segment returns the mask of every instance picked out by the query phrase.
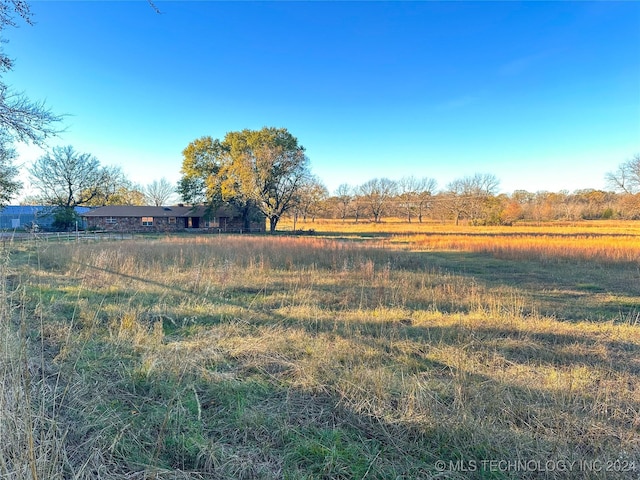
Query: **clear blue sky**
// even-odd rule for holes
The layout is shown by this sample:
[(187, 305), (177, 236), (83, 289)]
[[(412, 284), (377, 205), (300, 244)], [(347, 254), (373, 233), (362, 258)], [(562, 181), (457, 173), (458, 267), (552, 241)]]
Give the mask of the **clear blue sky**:
[[(478, 173), (492, 173), (501, 180), (501, 192), (604, 188), (604, 175), (640, 151), (640, 2), (261, 2), (155, 1), (162, 13), (157, 15), (144, 0), (130, 1), (33, 1), (36, 25), (7, 30), (5, 50), (17, 63), (5, 80), (34, 99), (43, 100), (57, 113), (67, 113), (66, 131), (50, 145), (72, 145), (79, 151), (93, 153), (102, 163), (120, 165), (131, 179), (144, 185), (163, 176), (177, 182), (184, 149), (190, 141), (206, 134), (220, 139), (229, 131), (267, 126), (286, 127), (306, 147), (313, 171), (333, 191), (340, 183), (359, 184), (376, 177), (428, 176), (436, 179), (440, 188), (457, 178)], [(21, 161), (27, 163), (39, 154), (35, 149), (21, 148)]]

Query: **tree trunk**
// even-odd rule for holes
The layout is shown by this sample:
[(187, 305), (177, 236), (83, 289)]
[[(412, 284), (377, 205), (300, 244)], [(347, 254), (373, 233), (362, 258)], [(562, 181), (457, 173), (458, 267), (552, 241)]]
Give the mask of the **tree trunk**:
[(246, 232), (250, 232), (251, 228), (250, 213), (251, 208), (248, 204), (242, 211), (242, 215), (243, 227)]
[(278, 216), (271, 216), (270, 218), (269, 216), (270, 228), (270, 233), (274, 233), (276, 229), (276, 228), (279, 218)]

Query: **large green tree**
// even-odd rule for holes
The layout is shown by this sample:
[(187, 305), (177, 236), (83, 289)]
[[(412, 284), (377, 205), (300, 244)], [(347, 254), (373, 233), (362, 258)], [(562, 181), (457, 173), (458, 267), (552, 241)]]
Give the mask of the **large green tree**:
[(265, 128), (255, 131), (246, 129), (240, 132), (230, 132), (225, 137), (225, 143), (229, 149), (229, 154), (221, 172), (223, 197), (239, 197), (246, 201), (255, 202), (256, 206), (269, 220), (270, 232), (274, 232), (280, 217), (298, 203), (301, 189), (309, 175), (309, 161), (304, 149), (286, 128)]
[(227, 149), (218, 139), (214, 139), (210, 136), (203, 136), (191, 142), (182, 152), (183, 158), (181, 171), (182, 175), (178, 185), (177, 190), (185, 203), (196, 204), (208, 201), (220, 201), (220, 181), (219, 174), (222, 163), (227, 153)]
[(309, 176), (309, 161), (304, 149), (287, 129), (266, 127), (260, 130), (245, 130), (227, 133), (223, 141), (214, 140), (210, 137), (203, 137), (191, 143), (183, 152), (182, 176), (178, 189), (184, 201), (204, 199), (210, 204), (228, 202), (240, 209), (247, 222), (252, 209), (256, 208), (268, 218), (271, 232), (275, 231), (279, 219), (298, 202), (303, 187)]

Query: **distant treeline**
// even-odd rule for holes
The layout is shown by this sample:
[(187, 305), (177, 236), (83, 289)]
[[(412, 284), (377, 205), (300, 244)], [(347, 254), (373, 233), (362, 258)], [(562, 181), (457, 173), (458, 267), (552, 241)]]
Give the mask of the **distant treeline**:
[[(577, 190), (571, 193), (566, 191), (554, 192), (543, 191), (533, 192), (518, 190), (510, 194), (495, 194), (492, 189), (472, 188), (450, 188), (445, 191), (434, 192), (429, 189), (404, 190), (399, 183), (384, 179), (377, 179), (359, 187), (340, 186), (334, 195), (310, 195), (303, 199), (292, 212), (293, 216), (306, 222), (317, 218), (338, 219), (349, 221), (369, 220), (380, 222), (387, 218), (404, 218), (408, 222), (436, 221), (485, 225), (507, 225), (520, 221), (538, 222), (564, 220), (621, 219), (631, 220), (640, 218), (640, 193), (618, 193), (592, 189)], [(386, 184), (386, 188), (381, 188), (381, 184)], [(379, 188), (371, 188), (375, 184)]]

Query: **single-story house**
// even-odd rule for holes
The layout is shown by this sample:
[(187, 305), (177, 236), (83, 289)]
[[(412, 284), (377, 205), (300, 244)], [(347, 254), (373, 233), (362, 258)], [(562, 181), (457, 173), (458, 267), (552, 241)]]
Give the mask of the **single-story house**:
[(266, 228), (266, 216), (252, 211), (250, 220), (246, 220), (238, 209), (230, 205), (226, 205), (217, 209), (209, 209), (203, 206), (190, 206), (178, 205), (176, 206), (105, 206), (93, 209), (82, 214), (86, 224), (86, 228), (118, 232), (168, 232), (191, 231), (195, 230), (217, 232), (264, 232)]
[[(33, 205), (10, 205), (0, 209), (0, 229), (5, 230), (29, 229), (36, 228), (47, 230), (53, 228), (55, 206)], [(75, 207), (74, 209), (77, 215), (81, 216), (90, 210), (88, 207)], [(83, 224), (78, 226), (83, 229)]]

